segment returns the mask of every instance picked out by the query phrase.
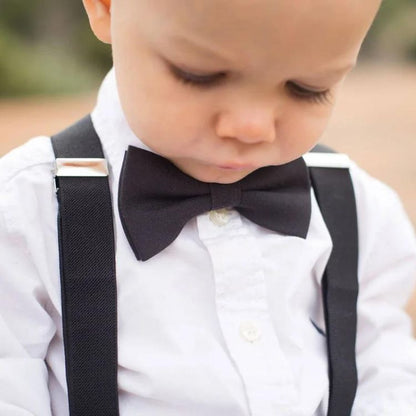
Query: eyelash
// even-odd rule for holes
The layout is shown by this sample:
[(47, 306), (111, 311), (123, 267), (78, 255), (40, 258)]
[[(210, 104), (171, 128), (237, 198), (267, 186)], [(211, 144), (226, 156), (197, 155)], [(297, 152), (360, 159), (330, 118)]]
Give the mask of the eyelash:
[(175, 67), (171, 67), (172, 72), (177, 79), (184, 84), (202, 88), (208, 88), (213, 86), (219, 83), (219, 81), (223, 79), (226, 74), (222, 72), (210, 75), (199, 75), (187, 72)]
[(294, 97), (300, 100), (317, 103), (324, 104), (330, 102), (330, 91), (329, 89), (321, 91), (316, 91), (310, 90), (299, 85), (293, 82), (289, 81), (286, 85)]
[[(190, 73), (174, 67), (171, 67), (171, 71), (177, 80), (186, 85), (203, 89), (207, 89), (218, 85), (225, 77), (226, 73), (222, 72), (210, 75), (199, 75)], [(329, 102), (330, 94), (330, 90), (318, 91), (309, 90), (291, 81), (289, 81), (286, 86), (294, 98), (304, 101), (323, 104)]]

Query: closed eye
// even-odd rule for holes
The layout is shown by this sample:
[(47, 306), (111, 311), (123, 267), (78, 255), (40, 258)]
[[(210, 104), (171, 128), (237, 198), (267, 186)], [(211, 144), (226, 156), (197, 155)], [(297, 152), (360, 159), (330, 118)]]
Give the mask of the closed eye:
[(216, 84), (220, 81), (226, 76), (226, 72), (221, 72), (209, 74), (197, 74), (186, 71), (176, 67), (170, 64), (170, 69), (175, 78), (184, 84), (188, 84), (199, 87), (208, 87), (212, 86)]
[(286, 86), (290, 93), (296, 98), (303, 100), (315, 102), (320, 103), (324, 103), (329, 102), (330, 93), (330, 89), (322, 90), (317, 90), (309, 89), (296, 83), (292, 81), (288, 81)]
[[(207, 74), (198, 74), (183, 70), (171, 64), (170, 63), (169, 68), (171, 72), (177, 80), (184, 84), (203, 89), (207, 89), (218, 85), (226, 78), (227, 74), (225, 71)], [(292, 81), (287, 81), (286, 87), (291, 96), (296, 99), (314, 103), (329, 103), (330, 94), (330, 90), (328, 89), (320, 91), (309, 89)]]

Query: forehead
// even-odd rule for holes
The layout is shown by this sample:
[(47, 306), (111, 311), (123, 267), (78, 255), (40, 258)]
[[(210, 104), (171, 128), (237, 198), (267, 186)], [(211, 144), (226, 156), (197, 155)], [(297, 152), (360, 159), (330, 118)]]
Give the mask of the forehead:
[(193, 0), (116, 0), (133, 19), (135, 15), (138, 20), (136, 24), (156, 38), (169, 38), (184, 47), (193, 43), (211, 50), (216, 50), (218, 54), (233, 60), (251, 61), (255, 59), (279, 59), (282, 55), (295, 57), (306, 49), (310, 52), (315, 50), (321, 58), (345, 55), (345, 60), (354, 58), (379, 6), (380, 0)]

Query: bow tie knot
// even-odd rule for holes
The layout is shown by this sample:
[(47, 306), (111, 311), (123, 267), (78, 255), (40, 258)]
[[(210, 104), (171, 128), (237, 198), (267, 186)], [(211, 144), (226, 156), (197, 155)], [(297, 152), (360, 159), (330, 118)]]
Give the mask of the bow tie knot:
[(209, 184), (211, 199), (211, 210), (215, 210), (223, 208), (232, 208), (240, 205), (242, 196), (241, 188), (239, 182), (231, 184), (225, 184), (211, 183)]
[(120, 218), (127, 238), (137, 258), (144, 261), (154, 256), (173, 242), (190, 219), (205, 212), (226, 208), (234, 208), (242, 215), (259, 225), (277, 232), (305, 238), (308, 230), (311, 210), (309, 172), (302, 158), (281, 166), (271, 166), (258, 169), (239, 181), (231, 184), (205, 183), (186, 175), (168, 160), (145, 150), (129, 146), (124, 158), (119, 187), (119, 204)]

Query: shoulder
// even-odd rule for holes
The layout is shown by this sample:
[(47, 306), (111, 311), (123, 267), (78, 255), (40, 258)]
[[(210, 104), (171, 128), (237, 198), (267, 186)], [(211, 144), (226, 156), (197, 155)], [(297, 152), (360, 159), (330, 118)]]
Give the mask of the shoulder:
[(54, 162), (54, 156), (49, 137), (44, 136), (40, 136), (32, 139), (23, 145), (11, 151), (0, 159), (0, 213), (7, 228), (13, 228), (19, 224), (26, 223), (21, 218), (27, 218), (35, 219), (38, 214), (42, 211), (43, 206), (54, 203), (54, 184), (53, 180)]
[(359, 272), (362, 281), (371, 282), (374, 276), (383, 276), (396, 284), (396, 298), (405, 301), (415, 283), (416, 255), (416, 239), (413, 225), (407, 215), (399, 196), (392, 188), (370, 175), (353, 162), (350, 169), (356, 198), (359, 242)]
[(57, 201), (54, 180), (54, 155), (49, 137), (42, 136), (31, 139), (25, 144), (15, 149), (0, 159), (0, 284), (16, 296), (31, 296), (27, 301), (28, 308), (39, 302), (48, 309), (53, 306), (59, 308), (59, 259), (57, 221)]
[(372, 176), (352, 161), (350, 169), (356, 199), (358, 216), (360, 220), (368, 225), (380, 225), (387, 222), (389, 224), (400, 222), (405, 222), (408, 229), (412, 230), (412, 226), (406, 214), (402, 203), (396, 191), (386, 184)]
[[(305, 160), (309, 167), (349, 168), (355, 195), (359, 226), (359, 230), (370, 230), (380, 229), (381, 226), (387, 226), (391, 227), (395, 224), (405, 228), (412, 233), (413, 228), (408, 219), (398, 195), (392, 188), (381, 181), (373, 177), (360, 167), (345, 154), (335, 153), (333, 151), (327, 152), (325, 147), (322, 154), (322, 149), (318, 149), (318, 153), (310, 153), (306, 155)], [(330, 175), (332, 169), (328, 169), (328, 175)]]
[(15, 148), (0, 159), (0, 183), (4, 185), (20, 176), (24, 175), (34, 169), (42, 169), (50, 171), (53, 167), (54, 163), (54, 156), (50, 140), (50, 138), (46, 136), (39, 136), (31, 139), (27, 142), (19, 147)]

